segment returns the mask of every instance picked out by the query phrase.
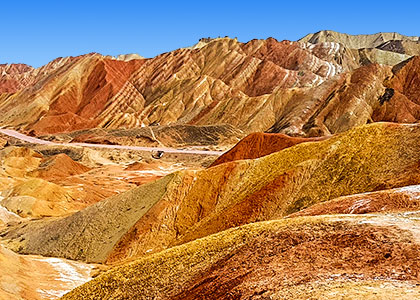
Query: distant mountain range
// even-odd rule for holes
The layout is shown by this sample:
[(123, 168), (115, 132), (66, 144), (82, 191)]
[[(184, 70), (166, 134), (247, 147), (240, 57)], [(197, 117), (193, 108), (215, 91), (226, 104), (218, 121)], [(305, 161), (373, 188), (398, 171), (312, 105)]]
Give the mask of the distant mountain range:
[(321, 136), (343, 131), (358, 125), (376, 121), (415, 122), (419, 119), (420, 109), (417, 89), (419, 60), (416, 56), (420, 54), (419, 37), (409, 37), (394, 33), (382, 33), (371, 35), (350, 35), (329, 31), (323, 31), (307, 36), (296, 42), (278, 41), (272, 38), (242, 43), (230, 38), (203, 39), (195, 46), (164, 53), (154, 58), (145, 59), (135, 55), (112, 57), (93, 53), (76, 57), (59, 58), (37, 69), (21, 64), (0, 65), (0, 126), (6, 126), (37, 134), (56, 133), (91, 128), (132, 128), (157, 124), (163, 125), (176, 124), (201, 125), (229, 124), (246, 132), (258, 131), (279, 132), (297, 136)]

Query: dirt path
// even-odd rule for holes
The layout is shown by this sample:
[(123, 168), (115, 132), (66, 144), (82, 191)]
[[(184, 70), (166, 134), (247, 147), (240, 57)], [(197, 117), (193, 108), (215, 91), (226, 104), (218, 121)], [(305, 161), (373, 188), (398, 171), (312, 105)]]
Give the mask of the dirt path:
[(16, 138), (23, 141), (36, 144), (48, 145), (75, 146), (101, 148), (113, 149), (132, 150), (152, 152), (157, 151), (163, 151), (169, 153), (191, 154), (206, 155), (220, 155), (224, 153), (224, 151), (199, 150), (189, 149), (181, 149), (162, 147), (145, 147), (135, 146), (113, 145), (98, 144), (80, 143), (59, 143), (48, 141), (43, 140), (20, 133), (14, 130), (6, 129), (0, 129), (0, 133)]

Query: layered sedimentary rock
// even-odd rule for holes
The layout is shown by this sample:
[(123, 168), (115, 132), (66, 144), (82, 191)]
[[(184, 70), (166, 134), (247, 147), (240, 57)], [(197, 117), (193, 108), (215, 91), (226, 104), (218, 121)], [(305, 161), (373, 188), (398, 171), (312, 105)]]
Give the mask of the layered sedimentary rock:
[(420, 243), (416, 236), (419, 225), (415, 218), (396, 219), (391, 216), (366, 216), (360, 217), (336, 216), (310, 217), (256, 223), (229, 230), (148, 256), (122, 266), (117, 267), (67, 294), (62, 299), (245, 299), (336, 299), (338, 295), (347, 299), (410, 299), (419, 297), (420, 293), (418, 286)]
[(420, 127), (416, 125), (403, 125), (388, 123), (378, 123), (360, 127), (319, 142), (302, 143), (275, 153), (253, 160), (240, 160), (222, 164), (205, 170), (177, 172), (157, 181), (107, 199), (70, 216), (52, 221), (38, 221), (9, 228), (3, 235), (9, 247), (23, 253), (32, 253), (98, 262), (115, 262), (154, 252), (233, 227), (257, 221), (274, 219), (299, 211), (317, 203), (352, 194), (375, 191), (420, 183), (418, 168), (420, 157), (418, 153)]
[(400, 188), (386, 190), (345, 196), (318, 204), (312, 206), (299, 212), (293, 214), (288, 217), (321, 215), (330, 214), (362, 214), (380, 212), (406, 212), (408, 215), (411, 212), (420, 210), (420, 186), (415, 185), (413, 186), (407, 186)]
[(30, 82), (32, 78), (29, 74), (33, 71), (33, 68), (27, 65), (23, 64), (0, 64), (0, 93), (14, 93), (19, 90), (23, 88)]
[[(40, 77), (37, 83), (12, 95), (4, 95), (0, 105), (3, 113), (3, 124), (7, 123), (18, 127), (24, 124), (30, 124), (31, 130), (38, 131), (40, 127), (46, 132), (53, 131), (57, 132), (82, 127), (95, 127), (99, 122), (93, 118), (100, 113), (99, 109), (105, 105), (109, 98), (117, 94), (126, 83), (127, 78), (139, 61), (135, 60), (127, 62), (110, 59), (105, 59), (96, 54), (92, 54), (72, 59), (48, 75)], [(128, 102), (126, 108), (129, 109)]]
[(272, 153), (277, 152), (289, 147), (305, 142), (319, 141), (324, 138), (306, 138), (292, 137), (282, 134), (253, 133), (243, 139), (231, 149), (219, 157), (212, 163), (211, 167), (224, 163), (237, 160), (246, 159), (253, 159), (268, 155)]
[(389, 41), (420, 42), (420, 36), (408, 36), (402, 35), (398, 33), (381, 33), (373, 34), (351, 35), (332, 31), (328, 30), (324, 30), (313, 34), (309, 34), (298, 41), (303, 42), (308, 42), (314, 44), (325, 42), (335, 42), (340, 43), (351, 49), (374, 48), (378, 47)]
[(309, 90), (299, 90), (295, 91), (279, 90), (278, 94), (273, 93), (273, 103), (283, 102), (276, 115), (268, 108), (260, 112), (266, 114), (266, 119), (271, 118), (275, 123), (270, 131), (285, 133), (291, 135), (311, 136), (326, 135), (344, 131), (356, 126), (372, 122), (385, 121), (404, 123), (413, 123), (420, 119), (417, 93), (417, 76), (420, 65), (420, 57), (415, 57), (392, 68), (375, 64), (371, 64), (357, 69), (354, 72), (343, 74), (334, 80), (329, 81), (316, 88)]
[(53, 73), (57, 69), (71, 62), (80, 58), (81, 57), (68, 57), (62, 58), (60, 57), (39, 68), (36, 69), (30, 66), (23, 64), (0, 64), (0, 94), (4, 93), (9, 94), (15, 93), (27, 87), (33, 86), (37, 82)]
[[(229, 124), (246, 132), (265, 131), (284, 123), (285, 114), (299, 110), (299, 114), (294, 113), (294, 117), (311, 115), (328, 104), (331, 89), (345, 90), (351, 78), (366, 71), (356, 69), (363, 65), (378, 63), (394, 65), (410, 57), (404, 54), (382, 50), (350, 49), (337, 42), (325, 42), (314, 44), (300, 42), (278, 41), (272, 38), (241, 43), (235, 39), (221, 38), (202, 42), (201, 46), (188, 49), (180, 49), (160, 55), (152, 59), (140, 59), (120, 60), (95, 54), (57, 60), (39, 69), (28, 70), (31, 79), (15, 89), (15, 93), (0, 93), (0, 124), (39, 134), (63, 132), (91, 128), (130, 128), (158, 124), (162, 125), (175, 124), (204, 125)], [(371, 80), (377, 81), (372, 88), (369, 82), (356, 83), (364, 99), (365, 88), (369, 88), (370, 96), (384, 92), (381, 83), (387, 77), (392, 75), (389, 67), (373, 67)], [(366, 105), (362, 100), (361, 103), (350, 103), (352, 111), (363, 110)], [(290, 133), (294, 133), (298, 120), (287, 120)], [(367, 119), (363, 116), (356, 124), (365, 124)], [(341, 122), (335, 114), (333, 122)], [(355, 125), (346, 123), (346, 129)]]

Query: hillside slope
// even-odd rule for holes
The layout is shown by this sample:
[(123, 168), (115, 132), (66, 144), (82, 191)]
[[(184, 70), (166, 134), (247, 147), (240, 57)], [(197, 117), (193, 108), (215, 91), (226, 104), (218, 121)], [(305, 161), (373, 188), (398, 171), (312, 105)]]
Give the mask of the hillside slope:
[(330, 217), (309, 217), (256, 223), (232, 229), (148, 256), (122, 266), (115, 268), (67, 294), (62, 299), (243, 299), (337, 299), (337, 294), (346, 299), (414, 299), (420, 295), (418, 274), (420, 270), (418, 259), (420, 252), (419, 240), (414, 237), (420, 227), (416, 219), (396, 219), (391, 216), (366, 216), (360, 217), (332, 216)]
[(306, 208), (314, 204), (347, 195), (405, 186), (420, 183), (418, 168), (420, 161), (418, 149), (420, 141), (420, 126), (385, 123), (378, 123), (360, 127), (319, 142), (303, 143), (255, 160), (243, 160), (222, 164), (205, 170), (178, 172), (159, 180), (105, 200), (67, 217), (56, 220), (37, 221), (10, 227), (1, 234), (9, 247), (21, 253), (29, 253), (70, 258), (92, 262), (106, 262), (111, 263), (154, 252), (233, 227), (248, 223), (282, 217)]

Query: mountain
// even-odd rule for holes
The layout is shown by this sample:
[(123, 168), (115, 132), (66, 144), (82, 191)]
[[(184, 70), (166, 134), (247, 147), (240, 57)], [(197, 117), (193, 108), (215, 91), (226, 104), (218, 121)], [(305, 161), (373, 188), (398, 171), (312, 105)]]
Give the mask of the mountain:
[(28, 85), (31, 81), (31, 74), (34, 69), (28, 65), (22, 64), (0, 64), (0, 72), (1, 76), (0, 83), (0, 91), (3, 93), (13, 93), (23, 88)]
[[(399, 53), (377, 50), (376, 54), (361, 54), (336, 43), (321, 43), (313, 45), (306, 43), (284, 41), (280, 42), (274, 39), (254, 40), (244, 44), (234, 39), (222, 38), (210, 40), (193, 49), (180, 49), (149, 59), (131, 59), (127, 61), (91, 54), (78, 57), (60, 59), (43, 67), (15, 75), (29, 78), (11, 94), (5, 87), (0, 95), (0, 126), (8, 126), (37, 134), (55, 133), (92, 128), (134, 128), (158, 123), (162, 125), (177, 124), (202, 125), (229, 124), (247, 132), (267, 130), (280, 121), (279, 111), (285, 110), (282, 103), (295, 93), (309, 94), (324, 82), (336, 81), (337, 74), (348, 74), (364, 64), (376, 61), (398, 63), (410, 57)], [(269, 118), (263, 118), (258, 112), (269, 109)], [(387, 58), (377, 53), (392, 53)]]
[[(95, 54), (79, 57), (57, 69), (51, 76), (39, 76), (37, 83), (12, 95), (7, 95), (0, 99), (2, 115), (2, 124), (42, 133), (48, 133), (95, 127), (117, 128), (123, 126), (133, 127), (155, 123), (168, 124), (176, 122), (191, 124), (211, 124), (216, 120), (236, 125), (226, 109), (231, 111), (238, 108), (234, 103), (260, 102), (264, 100), (264, 95), (273, 91), (276, 86), (286, 87), (310, 85), (321, 82), (339, 72), (345, 67), (332, 60), (341, 49), (333, 49), (323, 46), (305, 50), (300, 43), (281, 42), (271, 39), (265, 41), (255, 40), (245, 44), (227, 38), (214, 40), (199, 49), (182, 49), (161, 55), (153, 59), (122, 61), (111, 59)], [(244, 111), (244, 117), (253, 113)], [(243, 123), (247, 120), (237, 120)]]
[(368, 123), (383, 121), (406, 123), (415, 123), (419, 118), (419, 104), (417, 94), (418, 69), (420, 65), (420, 57), (415, 57), (397, 65), (393, 68), (376, 64), (371, 64), (343, 74), (317, 87), (306, 90), (281, 90), (272, 95), (271, 104), (282, 103), (275, 115), (267, 109), (263, 111), (267, 119), (271, 118), (275, 123), (269, 131), (283, 133), (294, 136), (319, 136), (332, 134), (345, 131), (356, 126)]
[[(150, 59), (118, 59), (93, 53), (78, 57), (60, 58), (39, 69), (21, 65), (5, 66), (1, 80), (4, 84), (0, 94), (0, 126), (8, 126), (38, 135), (94, 128), (116, 129), (121, 128), (133, 128), (157, 124), (162, 125), (191, 125), (195, 126), (228, 124), (248, 133), (256, 131), (280, 132), (298, 136), (325, 135), (346, 130), (374, 119), (378, 104), (375, 100), (384, 94), (386, 87), (384, 81), (397, 75), (392, 73), (391, 67), (412, 58), (394, 47), (384, 45), (374, 49), (353, 49), (355, 43), (340, 44), (341, 40), (319, 43), (279, 41), (272, 38), (241, 43), (234, 38), (202, 39), (199, 46), (175, 50)], [(361, 40), (383, 40), (401, 37), (397, 35), (384, 34), (365, 37)], [(324, 126), (312, 129), (312, 123), (319, 114), (327, 114)], [(401, 121), (398, 115), (393, 122), (417, 121), (416, 107), (410, 102), (407, 107), (414, 107), (414, 115)], [(355, 111), (354, 115), (340, 115), (342, 110)], [(328, 112), (333, 105), (329, 103), (341, 103), (333, 112)], [(307, 40), (313, 42), (328, 34), (323, 34)], [(414, 38), (407, 38), (405, 42), (416, 43)], [(394, 114), (400, 114), (400, 108), (395, 108)], [(359, 76), (366, 73), (366, 79)], [(379, 121), (389, 119), (379, 117)]]
[(391, 33), (364, 34), (360, 35), (354, 35), (346, 34), (328, 30), (323, 30), (316, 33), (309, 34), (298, 41), (303, 42), (307, 42), (315, 44), (326, 42), (334, 42), (339, 43), (347, 47), (352, 49), (375, 48), (382, 45), (387, 42), (392, 41), (417, 42), (416, 43), (420, 42), (420, 36), (405, 36), (395, 32)]
[(56, 59), (41, 67), (36, 69), (30, 66), (23, 64), (0, 64), (0, 94), (4, 93), (8, 94), (12, 94), (17, 92), (27, 87), (33, 86), (39, 79), (43, 77), (48, 76), (55, 70), (78, 58), (76, 57), (68, 57), (64, 58), (60, 57)]

